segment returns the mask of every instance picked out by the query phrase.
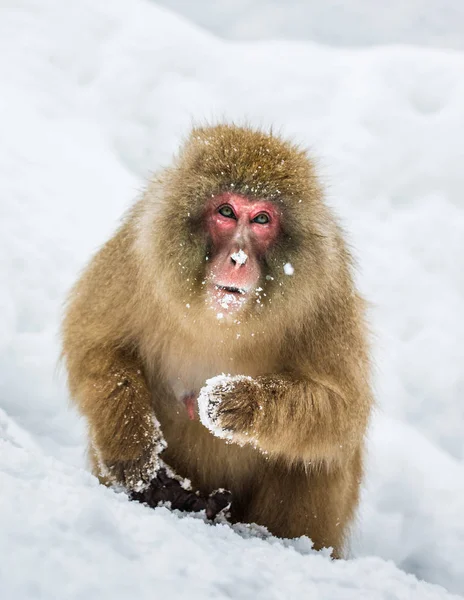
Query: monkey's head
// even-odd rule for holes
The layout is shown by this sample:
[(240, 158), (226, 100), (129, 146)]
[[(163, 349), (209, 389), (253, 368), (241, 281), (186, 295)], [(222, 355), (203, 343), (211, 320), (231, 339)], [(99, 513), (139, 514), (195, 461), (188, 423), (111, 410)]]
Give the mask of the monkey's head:
[(344, 250), (338, 230), (330, 213), (323, 203), (320, 188), (311, 162), (304, 151), (274, 135), (230, 125), (194, 129), (172, 167), (165, 171), (149, 192), (149, 200), (156, 206), (149, 234), (159, 267), (157, 271), (160, 285), (169, 295), (170, 301), (179, 301), (182, 311), (209, 308), (213, 317), (230, 323), (253, 319), (254, 315), (271, 314), (283, 305), (291, 311), (291, 297), (299, 297), (298, 305), (317, 302), (326, 292), (334, 273), (344, 262), (337, 259)]
[(212, 308), (217, 310), (218, 314), (226, 314), (232, 317), (255, 294), (259, 294), (261, 277), (265, 270), (265, 261), (281, 232), (280, 212), (270, 200), (263, 199), (253, 200), (246, 196), (229, 191), (212, 196), (207, 202), (204, 220), (204, 229), (209, 245), (209, 260), (206, 270), (206, 287), (208, 298)]

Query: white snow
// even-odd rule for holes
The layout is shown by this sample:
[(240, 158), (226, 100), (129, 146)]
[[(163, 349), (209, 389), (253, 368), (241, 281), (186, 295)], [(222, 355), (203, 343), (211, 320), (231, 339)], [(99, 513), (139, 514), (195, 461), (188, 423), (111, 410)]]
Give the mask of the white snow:
[(285, 275), (290, 276), (292, 276), (294, 273), (294, 267), (290, 264), (292, 263), (286, 263), (283, 268), (284, 270)]
[(226, 525), (208, 526), (199, 516), (183, 517), (161, 508), (154, 511), (136, 503), (128, 503), (124, 496), (97, 485), (96, 480), (87, 473), (51, 457), (23, 448), (21, 440), (1, 441), (0, 464), (2, 475), (0, 554), (0, 597), (10, 600), (37, 599), (105, 599), (150, 598), (184, 599), (225, 598), (258, 599), (300, 597), (316, 597), (324, 600), (362, 598), (369, 600), (384, 600), (388, 590), (401, 595), (390, 597), (438, 600), (453, 598), (441, 588), (423, 583), (397, 569), (393, 564), (374, 557), (334, 563), (325, 556), (312, 551), (307, 539), (285, 542), (263, 536), (259, 529), (237, 527), (235, 532)]
[(234, 260), (237, 264), (241, 265), (245, 264), (248, 258), (247, 254), (241, 249), (237, 252), (234, 252), (231, 256), (232, 260)]
[(224, 373), (207, 380), (199, 393), (198, 400), (199, 417), (202, 424), (217, 437), (228, 440), (232, 440), (236, 443), (253, 443), (251, 438), (243, 442), (232, 432), (221, 428), (217, 422), (217, 410), (221, 402), (223, 392), (228, 392), (232, 390), (235, 383), (245, 380), (253, 381), (251, 377), (240, 375), (233, 376)]
[(411, 44), (425, 46), (464, 49), (464, 4), (459, 0), (356, 0), (321, 0), (317, 1), (285, 0), (224, 0), (218, 2), (213, 0), (158, 0), (158, 3), (177, 11), (193, 21), (219, 35), (232, 39), (289, 39), (308, 40), (336, 46), (368, 46), (382, 44)]
[[(9, 0), (0, 6), (0, 597), (10, 600), (66, 599), (184, 598), (248, 598), (314, 597), (332, 599), (452, 598), (451, 593), (464, 594), (464, 350), (464, 199), (464, 53), (396, 46), (353, 50), (328, 48), (306, 43), (229, 43), (220, 40), (146, 0), (77, 0), (71, 4), (54, 0)], [(353, 543), (353, 560), (332, 562), (324, 554), (311, 553), (307, 539), (284, 543), (250, 528), (211, 527), (198, 516), (180, 516), (163, 509), (151, 510), (97, 484), (85, 470), (85, 426), (69, 406), (63, 373), (56, 367), (59, 354), (58, 327), (65, 294), (91, 253), (107, 238), (154, 168), (167, 163), (193, 122), (224, 119), (275, 128), (307, 146), (316, 157), (331, 204), (340, 215), (358, 260), (359, 286), (372, 303), (371, 318), (376, 368), (375, 385), (379, 406), (370, 435), (367, 478)]]
[(217, 437), (227, 439), (230, 437), (227, 432), (221, 429), (216, 422), (216, 409), (220, 402), (220, 396), (215, 392), (218, 386), (224, 391), (228, 391), (233, 383), (231, 375), (222, 374), (210, 379), (206, 381), (198, 396), (198, 405), (199, 417), (202, 424)]

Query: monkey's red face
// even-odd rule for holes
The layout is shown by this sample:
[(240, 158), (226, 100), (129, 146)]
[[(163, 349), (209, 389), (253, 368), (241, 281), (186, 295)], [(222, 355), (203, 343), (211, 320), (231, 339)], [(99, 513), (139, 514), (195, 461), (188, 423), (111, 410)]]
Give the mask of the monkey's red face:
[(215, 197), (210, 202), (207, 208), (206, 225), (212, 248), (207, 274), (208, 294), (213, 306), (220, 314), (225, 312), (230, 314), (239, 309), (250, 297), (257, 287), (261, 274), (261, 263), (266, 254), (277, 240), (280, 229), (280, 216), (273, 202), (262, 200), (252, 200), (236, 194), (228, 192)]

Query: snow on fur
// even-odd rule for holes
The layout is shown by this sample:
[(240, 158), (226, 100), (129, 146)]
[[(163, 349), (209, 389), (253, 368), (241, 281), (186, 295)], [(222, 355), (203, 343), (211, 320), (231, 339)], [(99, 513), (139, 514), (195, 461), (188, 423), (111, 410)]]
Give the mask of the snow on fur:
[(248, 376), (234, 376), (222, 374), (207, 380), (205, 385), (200, 391), (198, 399), (198, 404), (200, 420), (205, 427), (217, 437), (229, 440), (233, 440), (234, 436), (232, 432), (223, 429), (218, 425), (217, 418), (217, 412), (220, 405), (221, 397), (221, 393), (232, 391), (235, 383), (245, 380), (253, 380)]

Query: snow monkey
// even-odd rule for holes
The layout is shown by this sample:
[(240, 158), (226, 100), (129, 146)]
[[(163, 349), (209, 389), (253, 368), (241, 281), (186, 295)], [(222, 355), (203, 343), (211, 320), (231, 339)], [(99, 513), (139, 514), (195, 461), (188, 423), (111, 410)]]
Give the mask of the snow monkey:
[(313, 162), (302, 149), (274, 134), (228, 124), (194, 128), (171, 166), (154, 177), (113, 236), (97, 253), (70, 294), (63, 325), (63, 349), (71, 395), (87, 420), (94, 473), (106, 484), (118, 484), (140, 499), (164, 466), (162, 479), (184, 476), (204, 498), (220, 487), (232, 493), (231, 521), (262, 524), (278, 537), (290, 538), (308, 534), (316, 548), (332, 547), (334, 557), (344, 556), (348, 530), (357, 506), (362, 469), (364, 438), (372, 404), (369, 357), (363, 301), (353, 284), (352, 261), (341, 231), (324, 200)]

